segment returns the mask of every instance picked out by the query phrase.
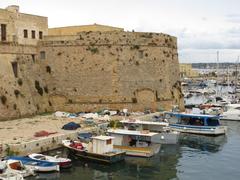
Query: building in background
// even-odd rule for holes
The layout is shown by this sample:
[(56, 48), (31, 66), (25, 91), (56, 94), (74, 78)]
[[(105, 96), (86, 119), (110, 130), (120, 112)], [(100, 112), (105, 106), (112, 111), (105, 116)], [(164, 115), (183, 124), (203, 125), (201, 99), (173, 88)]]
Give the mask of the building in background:
[(200, 75), (198, 71), (192, 68), (192, 64), (189, 64), (184, 63), (180, 64), (180, 77), (183, 78), (190, 78), (199, 77), (199, 75)]

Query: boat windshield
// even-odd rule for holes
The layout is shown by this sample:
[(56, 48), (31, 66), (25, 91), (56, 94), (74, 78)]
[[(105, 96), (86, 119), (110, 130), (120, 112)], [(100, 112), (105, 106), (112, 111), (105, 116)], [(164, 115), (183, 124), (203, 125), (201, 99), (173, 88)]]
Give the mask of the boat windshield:
[(219, 126), (220, 124), (219, 120), (217, 119), (212, 118), (208, 118), (207, 121), (208, 126)]
[(188, 125), (199, 126), (219, 126), (220, 124), (219, 120), (215, 118), (211, 118), (207, 117), (209, 118), (199, 117), (182, 117), (179, 119), (179, 123), (182, 124)]
[(188, 125), (203, 126), (204, 124), (204, 119), (197, 117), (182, 117), (180, 121), (182, 121), (179, 123), (183, 124)]

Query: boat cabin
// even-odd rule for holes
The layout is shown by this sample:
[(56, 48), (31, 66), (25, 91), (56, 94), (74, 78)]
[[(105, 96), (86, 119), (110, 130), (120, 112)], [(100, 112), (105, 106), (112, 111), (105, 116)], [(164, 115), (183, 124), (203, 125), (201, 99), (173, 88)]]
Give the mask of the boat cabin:
[(114, 137), (108, 136), (95, 136), (97, 137), (92, 137), (92, 152), (98, 154), (104, 154), (108, 153), (113, 152), (113, 141)]
[(219, 122), (220, 116), (213, 115), (195, 114), (176, 113), (166, 113), (166, 118), (170, 118), (169, 119), (170, 122), (175, 119), (176, 122), (177, 120), (177, 124), (180, 124), (194, 126), (220, 126), (220, 120)]
[(132, 120), (128, 119), (130, 120), (124, 120), (120, 121), (124, 126), (125, 129), (131, 130), (135, 130), (140, 131), (147, 130), (156, 132), (160, 132), (164, 130), (164, 128), (168, 127), (169, 125), (169, 123), (165, 122), (160, 122), (146, 121), (136, 120)]
[(141, 147), (148, 147), (151, 142), (153, 137), (159, 134), (157, 133), (146, 131), (135, 131), (131, 130), (119, 129), (113, 130), (115, 129), (111, 129), (107, 131), (111, 136), (115, 138), (114, 141), (114, 145), (123, 146)]

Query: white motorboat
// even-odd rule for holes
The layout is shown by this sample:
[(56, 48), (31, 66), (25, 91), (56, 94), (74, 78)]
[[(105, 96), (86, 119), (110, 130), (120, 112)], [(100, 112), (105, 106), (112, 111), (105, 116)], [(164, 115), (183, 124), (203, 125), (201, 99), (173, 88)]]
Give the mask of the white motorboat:
[(23, 177), (34, 176), (35, 174), (35, 168), (33, 167), (31, 167), (23, 165), (21, 161), (17, 160), (5, 160), (7, 161), (2, 161), (6, 163), (6, 171), (4, 172), (8, 173), (19, 174), (23, 176)]
[(219, 135), (226, 134), (227, 128), (227, 126), (225, 126), (221, 125), (219, 120), (220, 116), (213, 115), (199, 114), (179, 113), (170, 112), (166, 113), (166, 118), (168, 118), (170, 122), (174, 122), (170, 124), (170, 127), (174, 130), (185, 133), (199, 134), (206, 135), (211, 135), (215, 136)]
[(57, 156), (57, 155), (53, 157), (54, 156), (50, 156), (41, 154), (39, 154), (34, 153), (27, 156), (32, 159), (44, 161), (49, 162), (57, 163), (60, 167), (61, 168), (68, 168), (72, 166), (72, 162), (71, 159), (65, 158), (64, 158)]
[(229, 120), (236, 121), (240, 121), (240, 104), (229, 104), (224, 107), (224, 112), (222, 114), (221, 120)]
[(168, 144), (175, 144), (178, 142), (178, 138), (180, 133), (176, 131), (174, 131), (169, 127), (169, 123), (168, 122), (150, 121), (134, 120), (130, 119), (128, 120), (124, 120), (120, 121), (124, 126), (126, 129), (133, 130), (141, 131), (144, 130), (148, 130), (151, 132), (156, 132), (160, 134), (156, 136), (155, 136), (151, 139), (153, 143)]
[(110, 129), (107, 131), (109, 135), (114, 137), (115, 139), (113, 148), (116, 149), (123, 151), (126, 151), (126, 155), (132, 156), (149, 157), (150, 157), (158, 153), (160, 149), (161, 145), (162, 144), (153, 143), (152, 140), (153, 137), (160, 135), (157, 133), (146, 131), (124, 130), (126, 129)]
[(35, 169), (35, 171), (40, 172), (45, 172), (60, 171), (60, 168), (58, 164), (56, 163), (43, 161), (41, 160), (32, 159), (28, 157), (22, 156), (10, 156), (5, 159), (10, 160), (16, 160), (21, 161), (21, 163), (27, 167), (31, 167)]
[(114, 141), (115, 138), (110, 136), (96, 136), (91, 138), (93, 140), (90, 142), (86, 143), (80, 142), (82, 141), (63, 140), (62, 143), (69, 151), (70, 155), (74, 156), (76, 158), (83, 159), (81, 160), (95, 161), (99, 163), (104, 163), (111, 164), (124, 160), (125, 158), (126, 153), (123, 151), (115, 150), (113, 145)]

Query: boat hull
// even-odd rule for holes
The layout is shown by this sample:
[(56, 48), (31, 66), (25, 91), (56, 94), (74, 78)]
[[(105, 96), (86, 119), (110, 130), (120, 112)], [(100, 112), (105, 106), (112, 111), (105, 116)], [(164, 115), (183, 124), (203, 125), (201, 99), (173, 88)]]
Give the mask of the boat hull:
[(125, 158), (126, 153), (124, 152), (115, 153), (110, 155), (111, 154), (100, 154), (92, 153), (84, 151), (81, 151), (70, 148), (68, 148), (70, 155), (75, 157), (81, 159), (92, 161), (104, 163), (108, 164), (112, 164), (121, 161), (123, 161)]
[(147, 157), (151, 157), (159, 152), (160, 148), (161, 145), (159, 144), (152, 144), (151, 146), (147, 147), (136, 147), (126, 146), (114, 145), (114, 149), (117, 149), (122, 151), (126, 151), (126, 155), (130, 156)]
[(60, 171), (59, 165), (56, 163), (46, 162), (38, 160), (35, 160), (28, 157), (18, 156), (11, 156), (13, 157), (8, 157), (7, 160), (17, 160), (21, 161), (24, 165), (25, 166), (30, 168), (34, 167), (34, 170), (38, 172), (45, 172)]
[(235, 114), (233, 115), (234, 114), (230, 115), (223, 115), (223, 117), (221, 117), (221, 120), (230, 121), (240, 121), (240, 116)]
[(170, 124), (170, 126), (173, 130), (178, 131), (184, 133), (200, 134), (205, 135), (214, 135), (212, 136), (222, 135), (226, 133), (227, 129), (227, 127), (225, 126), (194, 126), (188, 125), (174, 124)]
[(179, 136), (179, 132), (175, 131), (171, 131), (173, 132), (160, 132), (159, 135), (155, 136), (151, 138), (151, 142), (155, 143), (164, 144), (177, 144)]

